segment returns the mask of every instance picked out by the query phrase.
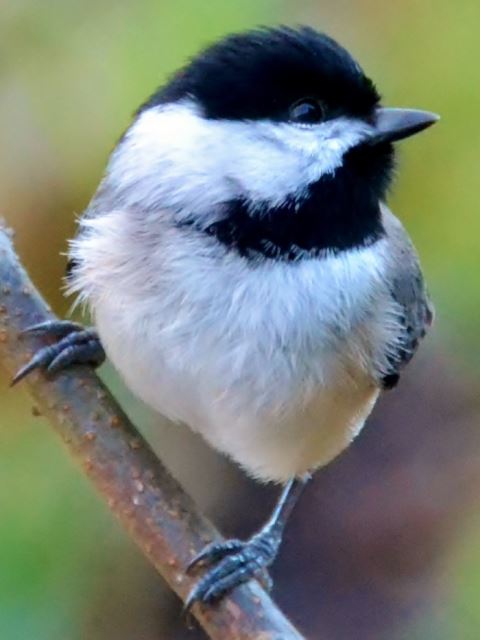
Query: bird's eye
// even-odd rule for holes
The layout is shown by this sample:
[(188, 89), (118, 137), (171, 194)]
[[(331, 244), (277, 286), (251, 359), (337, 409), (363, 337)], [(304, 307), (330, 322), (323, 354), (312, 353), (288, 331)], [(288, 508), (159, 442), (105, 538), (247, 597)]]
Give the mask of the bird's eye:
[(325, 115), (325, 108), (321, 101), (311, 98), (302, 99), (293, 104), (289, 111), (289, 119), (294, 122), (311, 124), (313, 123), (317, 123), (324, 119)]

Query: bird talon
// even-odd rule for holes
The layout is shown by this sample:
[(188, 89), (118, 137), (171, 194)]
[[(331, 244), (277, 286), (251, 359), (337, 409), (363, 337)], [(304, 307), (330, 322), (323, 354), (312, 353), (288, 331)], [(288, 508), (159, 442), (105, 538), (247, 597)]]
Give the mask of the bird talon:
[(20, 335), (39, 335), (46, 334), (52, 337), (63, 337), (71, 333), (84, 331), (84, 327), (79, 323), (68, 321), (54, 320), (50, 320), (31, 325), (22, 330)]
[(187, 573), (191, 573), (200, 565), (210, 564), (240, 550), (244, 544), (241, 540), (233, 539), (223, 542), (213, 542), (209, 544), (191, 560), (187, 566), (186, 571)]
[(36, 369), (42, 369), (48, 373), (53, 374), (73, 364), (89, 364), (97, 367), (105, 360), (105, 353), (95, 330), (83, 327), (79, 324), (67, 321), (46, 321), (26, 328), (22, 333), (28, 335), (47, 335), (58, 339), (57, 342), (40, 348), (26, 364), (16, 373), (11, 382), (10, 387), (15, 385)]
[(272, 581), (266, 570), (275, 558), (278, 548), (278, 538), (272, 531), (267, 530), (245, 542), (236, 539), (228, 541), (210, 544), (191, 561), (187, 569), (189, 571), (201, 563), (216, 564), (208, 569), (191, 591), (186, 600), (184, 607), (184, 612), (188, 613), (196, 601), (202, 604), (211, 604), (239, 585), (248, 581), (253, 578), (258, 578), (260, 583), (270, 589), (272, 585)]

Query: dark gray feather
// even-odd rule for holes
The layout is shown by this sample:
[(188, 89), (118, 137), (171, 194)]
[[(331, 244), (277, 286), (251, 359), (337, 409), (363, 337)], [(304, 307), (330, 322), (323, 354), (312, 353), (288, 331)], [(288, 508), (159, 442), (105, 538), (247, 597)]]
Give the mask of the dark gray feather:
[(388, 358), (390, 366), (389, 372), (384, 377), (382, 381), (384, 388), (392, 388), (398, 381), (401, 370), (412, 358), (428, 329), (432, 325), (434, 312), (426, 287), (416, 251), (401, 223), (385, 208), (383, 212), (383, 223), (390, 242), (391, 249), (390, 272), (388, 279), (390, 286), (390, 294), (400, 308), (403, 331), (399, 340), (389, 354)]

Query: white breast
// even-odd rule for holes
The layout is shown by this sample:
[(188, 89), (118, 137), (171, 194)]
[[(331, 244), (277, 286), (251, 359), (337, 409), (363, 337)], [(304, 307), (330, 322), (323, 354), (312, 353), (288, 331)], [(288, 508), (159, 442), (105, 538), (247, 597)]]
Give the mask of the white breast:
[(339, 453), (360, 430), (379, 393), (375, 378), (381, 368), (381, 360), (396, 331), (395, 310), (388, 306), (382, 275), (386, 239), (373, 246), (324, 258), (294, 263), (267, 261), (255, 265), (232, 253), (222, 253), (211, 240), (176, 229), (163, 230), (157, 238), (153, 232), (146, 239), (124, 211), (116, 211), (85, 222), (88, 228), (75, 243), (71, 254), (82, 262), (73, 285), (91, 304), (100, 336), (108, 355), (134, 393), (159, 412), (174, 420), (186, 422), (212, 444), (261, 479), (283, 480), (326, 463)]

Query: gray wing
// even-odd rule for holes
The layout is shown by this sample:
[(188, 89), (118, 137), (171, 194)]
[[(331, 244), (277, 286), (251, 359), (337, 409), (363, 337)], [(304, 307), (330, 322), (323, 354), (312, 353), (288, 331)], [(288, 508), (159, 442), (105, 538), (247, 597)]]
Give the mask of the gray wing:
[(384, 227), (390, 240), (391, 251), (390, 258), (390, 272), (388, 280), (392, 298), (400, 308), (403, 331), (398, 342), (388, 355), (389, 370), (382, 380), (384, 388), (392, 388), (398, 382), (401, 370), (411, 359), (416, 351), (420, 342), (433, 322), (434, 312), (433, 307), (430, 301), (422, 273), (417, 253), (400, 221), (386, 208), (382, 210)]

